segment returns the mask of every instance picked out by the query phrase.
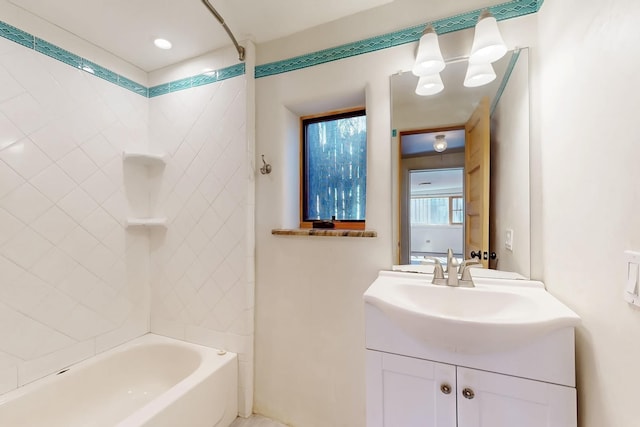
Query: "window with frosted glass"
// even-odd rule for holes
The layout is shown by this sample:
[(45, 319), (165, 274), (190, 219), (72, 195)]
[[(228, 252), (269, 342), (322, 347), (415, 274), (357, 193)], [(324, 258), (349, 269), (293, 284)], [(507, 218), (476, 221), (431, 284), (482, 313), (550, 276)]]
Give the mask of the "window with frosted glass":
[(366, 118), (364, 109), (340, 114), (306, 119), (302, 120), (303, 132), (302, 213), (303, 221), (325, 220), (354, 221), (361, 222), (365, 221), (366, 191)]

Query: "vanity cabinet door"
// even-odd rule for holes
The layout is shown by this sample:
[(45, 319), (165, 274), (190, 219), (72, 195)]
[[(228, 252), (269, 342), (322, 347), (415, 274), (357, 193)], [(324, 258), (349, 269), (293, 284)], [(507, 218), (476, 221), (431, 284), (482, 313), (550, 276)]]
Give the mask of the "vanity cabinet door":
[(456, 427), (456, 375), (455, 366), (369, 350), (367, 350), (367, 427)]
[(457, 373), (458, 427), (577, 427), (576, 392), (574, 388), (482, 371), (458, 367)]

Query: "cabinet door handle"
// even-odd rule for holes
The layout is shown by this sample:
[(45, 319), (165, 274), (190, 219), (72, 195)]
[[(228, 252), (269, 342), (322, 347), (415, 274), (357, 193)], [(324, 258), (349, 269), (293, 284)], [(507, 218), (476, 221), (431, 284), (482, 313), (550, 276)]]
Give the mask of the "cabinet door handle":
[(452, 390), (451, 391), (451, 387), (449, 384), (443, 383), (440, 387), (441, 392), (446, 395), (450, 394)]
[(473, 399), (475, 396), (475, 394), (473, 390), (469, 388), (464, 388), (462, 391), (462, 395), (467, 399)]

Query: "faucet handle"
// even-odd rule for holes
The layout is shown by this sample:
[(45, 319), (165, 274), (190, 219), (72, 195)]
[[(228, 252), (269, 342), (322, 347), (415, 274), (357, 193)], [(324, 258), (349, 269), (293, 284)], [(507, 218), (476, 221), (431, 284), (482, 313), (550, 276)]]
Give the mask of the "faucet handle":
[(472, 277), (470, 271), (473, 268), (483, 268), (482, 264), (476, 261), (477, 262), (470, 262), (463, 266), (462, 271), (461, 280), (465, 281), (469, 281), (472, 282)]
[(444, 271), (441, 263), (440, 260), (434, 257), (424, 257), (422, 264), (427, 264), (430, 260), (434, 265), (434, 280), (437, 279), (443, 279), (444, 277)]
[(458, 273), (463, 273), (465, 269), (466, 268), (473, 265), (477, 266), (481, 266), (481, 262), (472, 258), (471, 259), (467, 259), (462, 261), (462, 262), (459, 266)]

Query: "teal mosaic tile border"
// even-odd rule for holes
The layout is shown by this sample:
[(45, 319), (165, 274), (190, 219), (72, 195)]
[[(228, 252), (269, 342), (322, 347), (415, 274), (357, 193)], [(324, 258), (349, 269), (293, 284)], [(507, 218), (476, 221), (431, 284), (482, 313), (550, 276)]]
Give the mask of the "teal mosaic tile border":
[[(0, 36), (37, 51), (69, 65), (83, 70), (112, 83), (143, 96), (150, 98), (177, 91), (208, 84), (245, 74), (246, 70), (244, 62), (214, 72), (190, 77), (149, 88), (142, 85), (90, 61), (19, 29), (0, 21)], [(292, 71), (396, 46), (417, 41), (420, 37), (425, 24), (390, 33), (284, 60), (261, 65), (255, 67), (255, 79)], [(488, 8), (499, 21), (538, 12), (544, 0), (514, 0)], [(432, 22), (438, 34), (444, 34), (473, 27), (483, 9), (473, 11)]]
[(149, 88), (75, 54), (8, 24), (0, 20), (0, 36), (55, 59), (73, 67), (94, 75), (116, 85), (147, 98), (153, 97), (168, 93), (213, 83), (245, 74), (245, 63), (238, 64), (208, 73), (179, 80), (165, 84)]
[(516, 64), (520, 56), (521, 50), (517, 48), (513, 53), (504, 75), (500, 86), (492, 102), (490, 109), (490, 116), (492, 116), (506, 87), (509, 80)]
[[(279, 61), (256, 66), (255, 71), (255, 79), (288, 72), (371, 52), (417, 41), (420, 37), (426, 24), (406, 29), (327, 49)], [(513, 0), (488, 8), (497, 20), (504, 20), (538, 12), (544, 0)], [(435, 29), (439, 35), (474, 27), (483, 8), (477, 10), (432, 22)]]
[(0, 21), (0, 35), (7, 39), (15, 42), (29, 48), (34, 49), (35, 41), (35, 37), (32, 35)]
[(169, 93), (209, 84), (245, 74), (245, 63), (240, 63), (235, 65), (211, 72), (206, 74), (202, 74), (155, 86), (149, 88), (149, 98), (151, 98)]
[(0, 36), (41, 53), (66, 64), (84, 71), (145, 97), (148, 97), (148, 88), (142, 85), (77, 55), (10, 25), (4, 22), (0, 21)]

